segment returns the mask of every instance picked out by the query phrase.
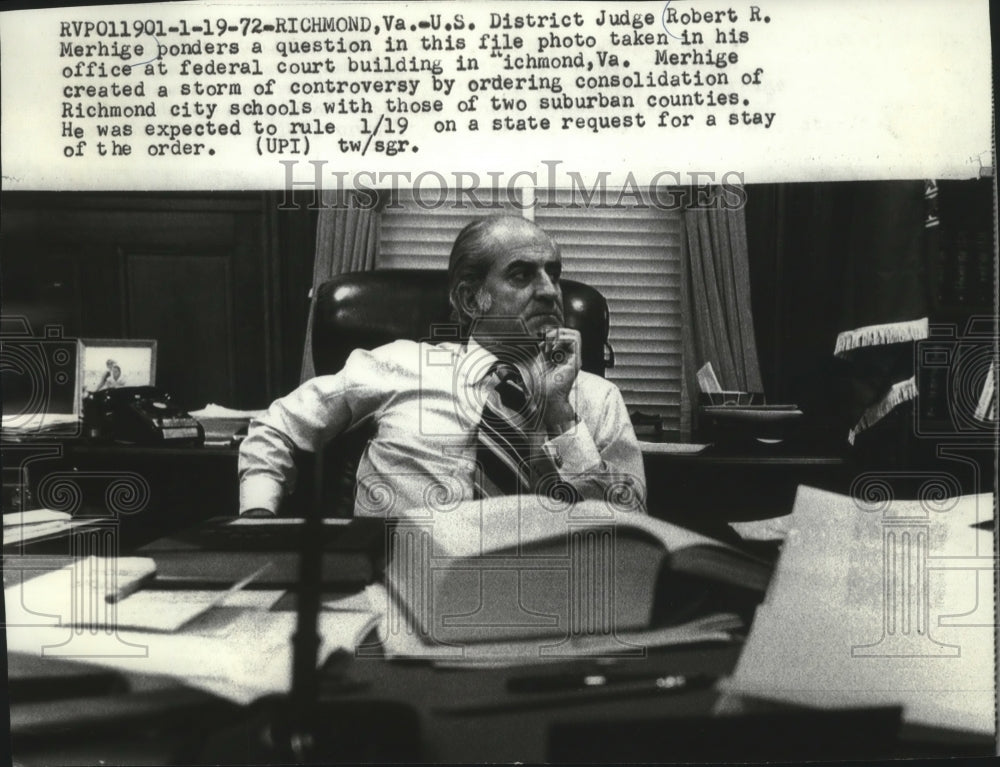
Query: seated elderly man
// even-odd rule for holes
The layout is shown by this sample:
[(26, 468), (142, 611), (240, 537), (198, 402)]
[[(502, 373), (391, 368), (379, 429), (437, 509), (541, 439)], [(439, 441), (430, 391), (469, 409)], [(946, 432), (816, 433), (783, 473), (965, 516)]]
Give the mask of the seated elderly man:
[(399, 340), (371, 351), (356, 350), (338, 374), (314, 378), (272, 404), (264, 417), (253, 422), (240, 450), (240, 512), (251, 515), (276, 514), (282, 495), (291, 490), (295, 479), (294, 449), (316, 452), (328, 440), (372, 418), (377, 429), (359, 464), (354, 515), (390, 515), (412, 508), (515, 493), (543, 494), (562, 500), (628, 498), (635, 509), (643, 509), (645, 485), (641, 454), (619, 390), (605, 379), (580, 370), (580, 333), (563, 326), (560, 251), (553, 239), (530, 221), (513, 217), (490, 217), (471, 223), (459, 233), (451, 253), (448, 273), (450, 302), (459, 325), (461, 342), (428, 343)]

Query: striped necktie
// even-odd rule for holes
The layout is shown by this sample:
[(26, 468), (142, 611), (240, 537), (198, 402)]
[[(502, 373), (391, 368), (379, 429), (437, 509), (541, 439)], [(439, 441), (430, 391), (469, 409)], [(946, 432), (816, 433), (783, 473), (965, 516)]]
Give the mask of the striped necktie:
[(522, 377), (515, 366), (497, 361), (490, 374), (496, 381), (484, 405), (478, 431), (476, 456), (478, 468), (474, 483), (475, 497), (480, 498), (531, 493), (540, 472), (546, 469), (544, 462), (547, 458), (540, 449), (541, 440), (532, 427), (535, 414)]

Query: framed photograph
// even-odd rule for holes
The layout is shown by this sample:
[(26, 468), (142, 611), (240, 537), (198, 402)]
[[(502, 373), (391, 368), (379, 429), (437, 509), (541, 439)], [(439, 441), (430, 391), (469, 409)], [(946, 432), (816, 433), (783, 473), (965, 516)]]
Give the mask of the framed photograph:
[(77, 380), (79, 385), (79, 399), (83, 398), (95, 392), (112, 388), (155, 385), (157, 340), (148, 339), (79, 339)]

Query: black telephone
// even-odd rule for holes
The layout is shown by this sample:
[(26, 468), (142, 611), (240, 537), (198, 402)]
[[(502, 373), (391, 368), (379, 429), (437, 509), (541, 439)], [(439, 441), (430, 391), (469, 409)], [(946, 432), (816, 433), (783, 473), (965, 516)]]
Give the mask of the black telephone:
[(112, 388), (95, 392), (84, 399), (83, 410), (85, 433), (92, 438), (125, 443), (155, 445), (201, 445), (204, 441), (204, 430), (202, 425), (185, 411), (170, 401), (170, 396), (160, 389), (151, 386)]

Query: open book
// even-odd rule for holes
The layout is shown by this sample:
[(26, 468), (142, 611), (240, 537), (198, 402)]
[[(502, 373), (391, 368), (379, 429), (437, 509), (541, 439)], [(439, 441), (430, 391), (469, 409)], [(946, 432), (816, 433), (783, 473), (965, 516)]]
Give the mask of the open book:
[[(553, 510), (554, 501), (529, 495), (465, 502), (448, 512), (409, 511), (395, 528), (387, 582), (426, 641), (449, 643), (602, 633), (651, 628), (658, 601), (665, 598), (680, 605), (693, 583), (719, 583), (760, 593), (767, 587), (771, 566), (733, 547), (669, 523), (632, 512), (618, 511), (609, 503), (589, 501)], [(678, 622), (691, 616), (678, 615)]]

